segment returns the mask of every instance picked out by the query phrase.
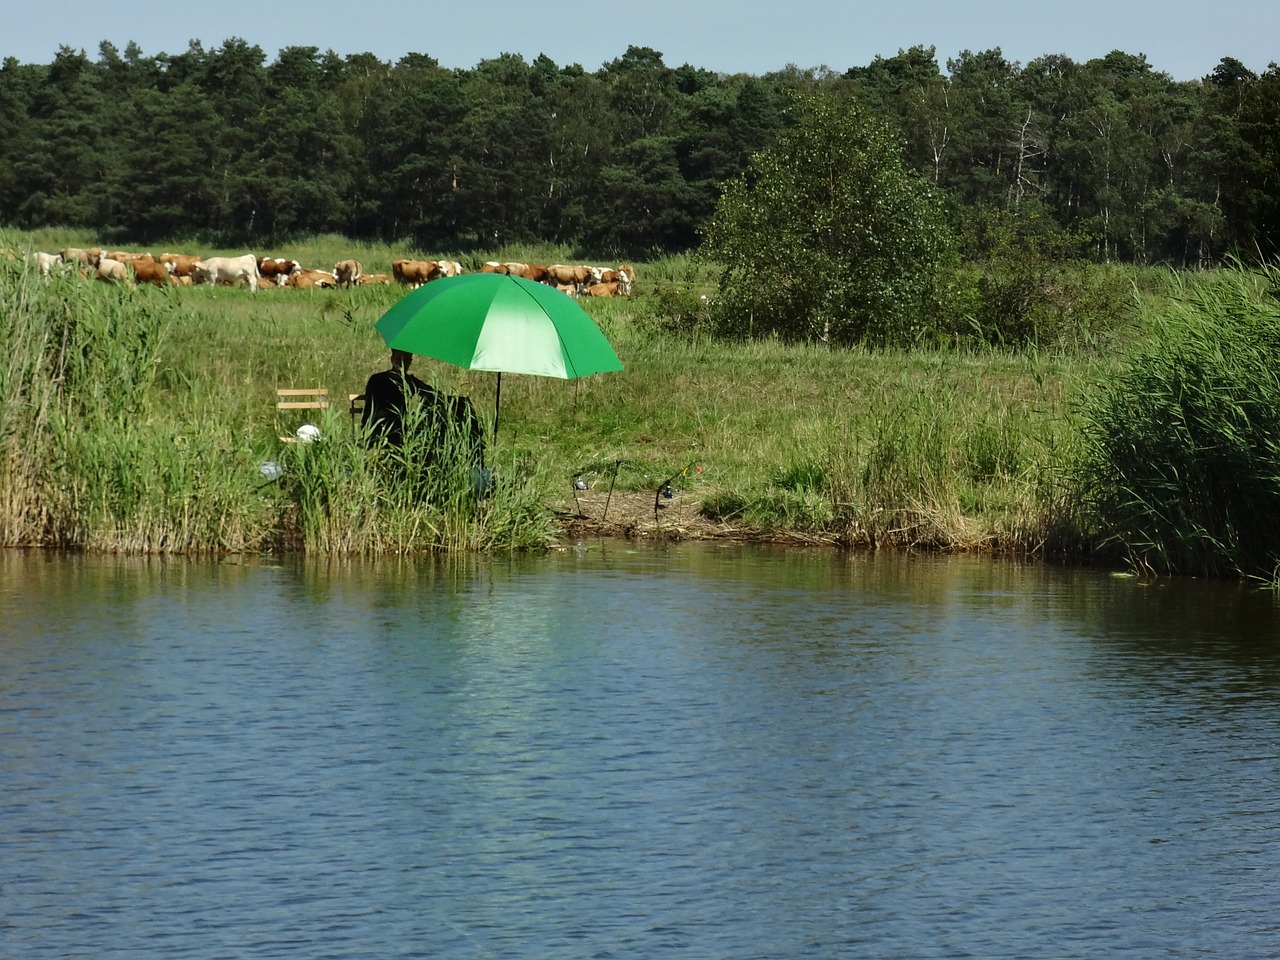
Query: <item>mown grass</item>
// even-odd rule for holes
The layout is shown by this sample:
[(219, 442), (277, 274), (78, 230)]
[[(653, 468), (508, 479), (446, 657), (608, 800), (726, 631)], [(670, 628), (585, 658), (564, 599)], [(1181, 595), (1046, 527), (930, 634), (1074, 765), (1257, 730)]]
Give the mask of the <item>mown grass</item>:
[[(840, 350), (767, 341), (725, 342), (702, 335), (700, 297), (714, 295), (714, 270), (687, 257), (640, 265), (636, 295), (626, 300), (583, 300), (627, 366), (624, 372), (572, 382), (504, 375), (500, 432), (489, 452), (497, 483), (480, 498), (467, 471), (404, 482), (406, 474), (360, 444), (342, 403), (388, 360), (373, 323), (403, 291), (393, 287), (300, 291), (197, 288), (122, 290), (72, 279), (43, 285), (12, 262), (0, 281), (8, 323), (0, 426), (5, 447), (0, 497), (4, 543), (49, 543), (134, 551), (308, 550), (338, 554), (517, 548), (549, 544), (557, 533), (555, 509), (574, 511), (574, 478), (596, 490), (651, 495), (670, 477), (705, 527), (848, 544), (1021, 551), (1078, 556), (1109, 543), (1116, 556), (1136, 555), (1116, 539), (1100, 497), (1083, 493), (1081, 466), (1089, 453), (1089, 403), (1128, 369), (1123, 350), (1013, 350), (974, 345), (911, 351)], [(339, 401), (320, 422), (323, 442), (281, 445), (277, 435), (298, 425), (278, 421), (273, 403), (277, 386), (326, 386)], [(62, 372), (48, 372), (62, 316), (99, 315), (106, 327), (84, 330), (77, 350), (102, 353), (101, 381), (85, 394)], [(380, 273), (393, 256), (449, 251), (381, 250), (330, 237), (268, 252), (320, 267), (352, 254)], [(491, 418), (496, 377), (418, 359), (413, 372), (450, 392), (468, 395)], [(1188, 292), (1155, 271), (1133, 276), (1149, 311), (1132, 313), (1132, 330), (1148, 329)], [(573, 250), (489, 251), (481, 259), (574, 260)], [(58, 247), (87, 237), (0, 237), (0, 246)], [(268, 461), (284, 467), (277, 481), (260, 473)]]

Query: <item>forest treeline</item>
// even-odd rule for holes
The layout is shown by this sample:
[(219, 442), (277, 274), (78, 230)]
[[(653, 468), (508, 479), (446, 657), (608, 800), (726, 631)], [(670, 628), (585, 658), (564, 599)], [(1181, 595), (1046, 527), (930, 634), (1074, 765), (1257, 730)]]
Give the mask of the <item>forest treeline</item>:
[(234, 38), (212, 50), (193, 40), (184, 54), (147, 56), (132, 42), (122, 52), (103, 41), (96, 59), (64, 46), (47, 66), (7, 59), (0, 68), (0, 222), (19, 227), (61, 226), (88, 229), (104, 241), (190, 238), (223, 245), (260, 245), (323, 232), (453, 252), (548, 241), (603, 255), (650, 256), (693, 249), (726, 181), (745, 174), (749, 159), (789, 127), (795, 94), (857, 98), (899, 128), (907, 162), (938, 188), (962, 237), (979, 242), (986, 225), (1010, 213), (1072, 239), (1079, 251), (1100, 260), (1194, 266), (1273, 253), (1280, 224), (1280, 66), (1258, 75), (1228, 56), (1202, 81), (1175, 81), (1139, 56), (1118, 51), (1081, 64), (1054, 54), (1019, 65), (996, 50), (962, 53), (940, 65), (932, 47), (914, 47), (845, 72), (788, 68), (758, 76), (667, 66), (658, 50), (634, 46), (596, 71), (506, 53), (467, 69), (448, 69), (422, 53), (389, 64), (368, 53), (344, 56), (307, 46), (282, 48), (273, 61), (256, 45)]

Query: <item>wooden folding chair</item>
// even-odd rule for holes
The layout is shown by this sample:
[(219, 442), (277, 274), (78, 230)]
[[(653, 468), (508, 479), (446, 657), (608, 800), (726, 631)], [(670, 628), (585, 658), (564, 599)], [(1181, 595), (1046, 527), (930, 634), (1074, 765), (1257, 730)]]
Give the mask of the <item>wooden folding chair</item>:
[(327, 388), (315, 387), (317, 388), (279, 388), (276, 392), (277, 428), (280, 433), (279, 438), (282, 442), (299, 442), (297, 433), (285, 433), (285, 423), (297, 417), (291, 415), (290, 411), (313, 410), (325, 410), (330, 406)]

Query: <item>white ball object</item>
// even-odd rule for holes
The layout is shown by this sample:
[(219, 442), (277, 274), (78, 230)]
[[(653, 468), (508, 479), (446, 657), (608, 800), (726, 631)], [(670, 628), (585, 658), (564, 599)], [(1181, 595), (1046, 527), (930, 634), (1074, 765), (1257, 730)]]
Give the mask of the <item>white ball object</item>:
[(296, 432), (297, 439), (301, 442), (308, 443), (320, 439), (321, 433), (318, 427), (313, 424), (307, 423), (299, 427)]

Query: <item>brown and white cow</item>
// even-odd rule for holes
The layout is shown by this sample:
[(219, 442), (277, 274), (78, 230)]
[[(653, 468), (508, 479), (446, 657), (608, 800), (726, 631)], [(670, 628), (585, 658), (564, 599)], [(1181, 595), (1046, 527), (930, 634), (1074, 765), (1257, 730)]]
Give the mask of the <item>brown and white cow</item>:
[(139, 283), (149, 283), (164, 286), (170, 286), (175, 285), (168, 266), (161, 263), (149, 255), (134, 259), (126, 264), (133, 272), (135, 280)]
[(392, 273), (396, 281), (415, 288), (444, 275), (440, 268), (440, 261), (434, 260), (397, 259), (392, 261)]
[(624, 295), (630, 295), (631, 289), (635, 282), (636, 276), (634, 267), (629, 264), (623, 264), (618, 266), (617, 271), (620, 275), (619, 280)]
[(620, 283), (617, 281), (590, 284), (585, 288), (584, 293), (589, 296), (594, 297), (612, 297), (620, 295)]
[(132, 283), (131, 275), (127, 266), (123, 262), (103, 256), (99, 258), (97, 266), (96, 279), (104, 282), (121, 283)]
[(547, 277), (548, 267), (540, 264), (532, 264), (516, 261), (487, 261), (480, 267), (478, 272), (516, 276), (538, 282), (548, 282)]
[(98, 248), (83, 249), (79, 248), (65, 248), (60, 253), (65, 264), (72, 265), (79, 264), (96, 267), (100, 260), (102, 251)]
[(101, 254), (104, 257), (128, 264), (145, 257), (151, 258), (153, 256), (149, 253), (122, 251), (113, 251)]
[(336, 279), (332, 273), (320, 270), (303, 268), (290, 274), (285, 281), (285, 286), (297, 289), (330, 288), (336, 286)]
[(507, 274), (536, 282), (545, 282), (548, 274), (548, 269), (545, 265), (514, 262), (509, 262), (505, 264)]
[(580, 289), (593, 280), (589, 268), (583, 266), (559, 264), (548, 265), (545, 281), (553, 285), (565, 285), (572, 284), (575, 288)]
[(333, 273), (337, 286), (348, 288), (359, 283), (363, 271), (361, 263), (354, 259), (348, 259), (335, 263)]
[(167, 266), (174, 277), (183, 278), (191, 278), (194, 266), (203, 258), (197, 255), (177, 254), (166, 252), (158, 257), (159, 262)]
[(52, 272), (61, 268), (64, 262), (61, 255), (38, 251), (32, 255), (33, 261), (41, 277), (45, 279), (49, 278)]
[(297, 260), (274, 257), (264, 257), (258, 258), (258, 268), (260, 276), (272, 284), (279, 286), (285, 285), (286, 279), (302, 268)]

